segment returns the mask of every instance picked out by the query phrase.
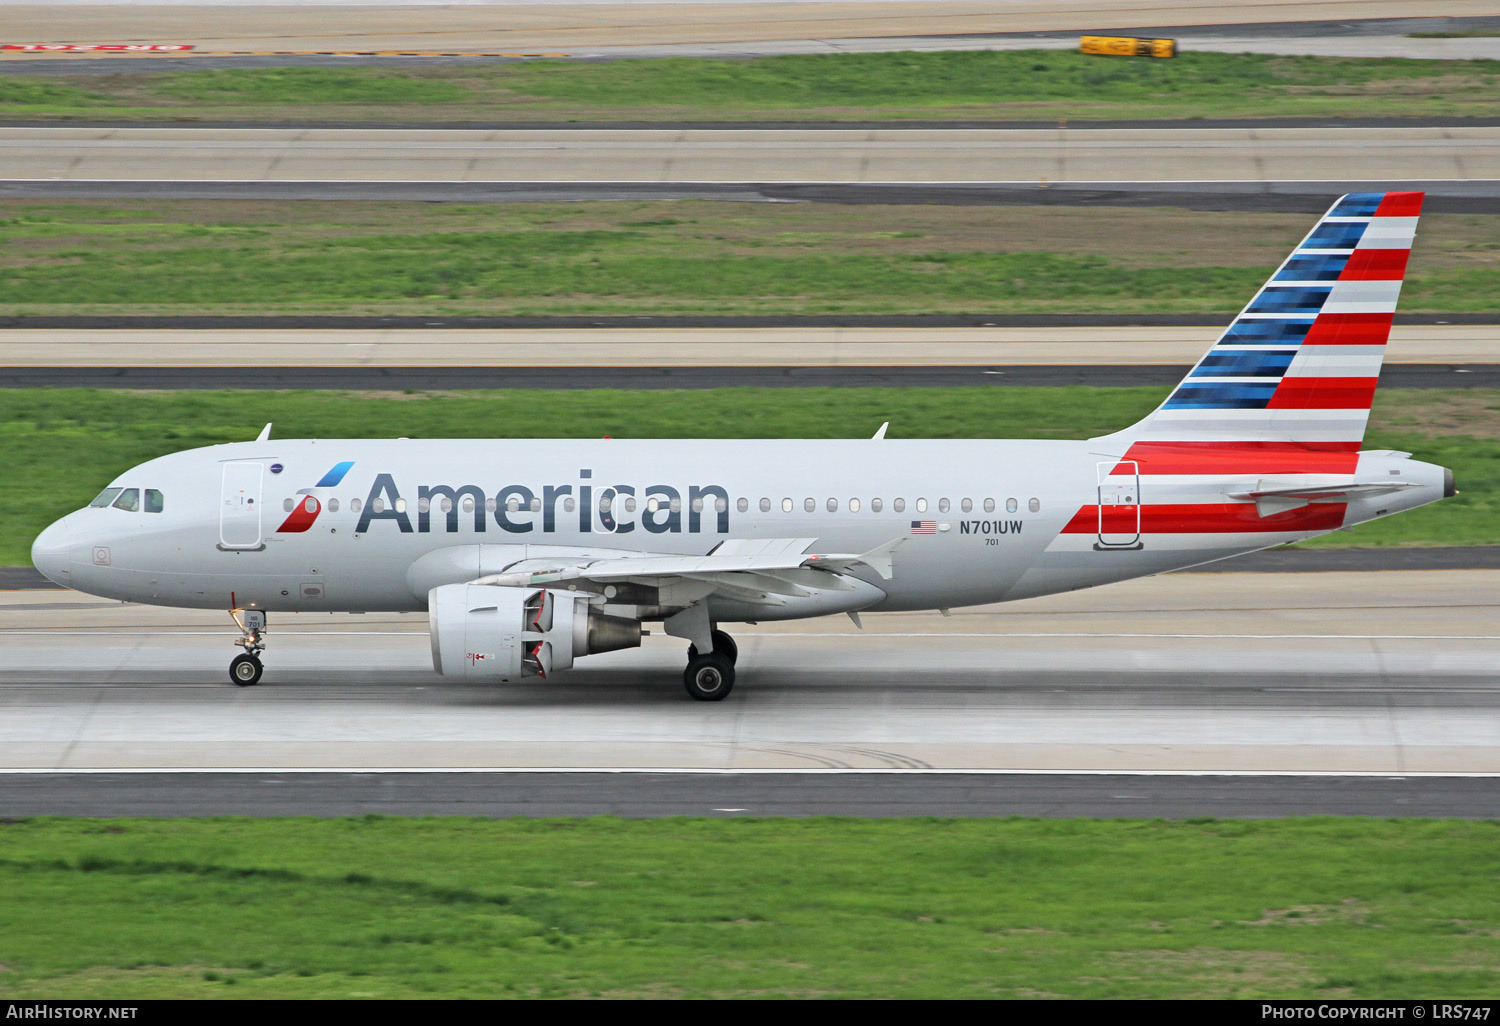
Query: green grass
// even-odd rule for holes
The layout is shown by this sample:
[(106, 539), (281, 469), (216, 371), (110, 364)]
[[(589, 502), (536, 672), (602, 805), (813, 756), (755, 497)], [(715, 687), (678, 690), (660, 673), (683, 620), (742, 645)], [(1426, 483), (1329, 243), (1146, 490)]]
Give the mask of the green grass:
[(0, 79), (0, 115), (29, 118), (462, 120), (848, 118), (987, 118), (1002, 119), (1224, 117), (1493, 115), (1500, 107), (1494, 87), (1500, 62), (1185, 53), (1172, 60), (1121, 59), (1059, 50), (805, 55), (742, 59), (683, 58), (582, 63), (559, 61), (433, 67), (410, 70), (284, 68), (61, 76), (8, 75)]
[[(70, 203), (0, 200), (0, 314), (161, 313), (366, 313), (435, 315), (961, 313), (973, 314), (1066, 311), (1233, 313), (1241, 306), (1312, 224), (1312, 215), (1117, 208), (858, 206), (681, 201), (553, 204), (82, 201)], [(1500, 312), (1500, 249), (1492, 215), (1432, 215), (1425, 218), (1402, 298), (1403, 311)]]
[[(266, 421), (274, 421), (276, 437), (772, 437), (865, 437), (884, 420), (891, 421), (890, 438), (1089, 437), (1126, 427), (1155, 407), (1169, 390), (1162, 388), (993, 388), (815, 389), (729, 389), (705, 391), (481, 391), (454, 393), (200, 392), (143, 393), (96, 390), (10, 390), (0, 393), (0, 450), (7, 454), (7, 472), (0, 480), (0, 565), (28, 565), (30, 541), (52, 520), (85, 504), (116, 475), (141, 462), (177, 450), (252, 438)], [(1401, 449), (1455, 470), (1461, 496), (1327, 537), (1312, 544), (1345, 546), (1500, 544), (1500, 394), (1487, 390), (1381, 390), (1365, 447)]]
[(477, 820), (368, 818), (357, 820), (40, 820), (0, 825), (0, 980), (7, 998), (512, 997), (685, 997), (1482, 998), (1500, 986), (1500, 835), (1494, 822), (1334, 820), (1259, 821), (879, 820)]

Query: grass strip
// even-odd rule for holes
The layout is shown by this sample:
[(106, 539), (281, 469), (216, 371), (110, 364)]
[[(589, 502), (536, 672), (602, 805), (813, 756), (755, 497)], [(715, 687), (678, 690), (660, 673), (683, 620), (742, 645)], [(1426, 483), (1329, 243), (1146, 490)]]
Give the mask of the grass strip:
[(1309, 819), (1272, 821), (699, 819), (654, 821), (371, 818), (334, 820), (6, 820), (0, 827), (0, 886), (6, 895), (0, 974), (8, 998), (487, 997), (714, 997), (1483, 998), (1500, 986), (1495, 937), (1500, 930), (1500, 828), (1493, 822)]
[[(693, 391), (574, 391), (510, 390), (406, 394), (314, 391), (141, 392), (39, 389), (6, 391), (0, 404), (0, 449), (6, 453), (9, 471), (0, 481), (0, 565), (27, 565), (31, 540), (52, 520), (84, 505), (119, 473), (149, 458), (189, 448), (253, 438), (265, 421), (275, 422), (275, 437), (583, 437), (833, 438), (864, 437), (888, 419), (891, 438), (1084, 438), (1123, 428), (1156, 407), (1168, 388), (996, 388), (864, 388), (732, 389)], [(1405, 450), (1455, 470), (1460, 496), (1316, 540), (1315, 545), (1351, 546), (1500, 544), (1500, 392), (1476, 390), (1380, 390), (1365, 448)]]
[[(1231, 314), (1243, 305), (1311, 225), (1310, 215), (1124, 208), (875, 206), (734, 203), (697, 201), (463, 204), (285, 201), (0, 201), (0, 315), (90, 314), (323, 313), (453, 316), (604, 314), (869, 314), (1078, 312)], [(1500, 254), (1493, 215), (1425, 216), (1402, 296), (1402, 311), (1500, 312)]]
[(1500, 62), (1489, 60), (1428, 61), (1409, 59), (1186, 53), (1166, 61), (1099, 57), (1066, 50), (797, 55), (744, 59), (680, 58), (594, 62), (546, 61), (438, 66), (407, 70), (380, 68), (270, 68), (47, 76), (16, 74), (0, 77), (0, 116), (33, 119), (393, 120), (402, 121), (853, 119), (951, 118), (1017, 120), (1314, 116), (1491, 116), (1500, 108), (1494, 88)]

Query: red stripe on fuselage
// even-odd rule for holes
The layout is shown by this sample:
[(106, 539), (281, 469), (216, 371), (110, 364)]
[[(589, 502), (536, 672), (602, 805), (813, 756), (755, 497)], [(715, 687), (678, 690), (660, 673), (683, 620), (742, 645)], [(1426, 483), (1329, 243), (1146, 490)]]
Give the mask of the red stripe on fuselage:
[[(1236, 503), (1226, 502), (1201, 504), (1148, 504), (1140, 507), (1140, 532), (1144, 535), (1295, 532), (1335, 530), (1343, 525), (1346, 503), (1317, 503), (1266, 517), (1260, 516), (1254, 502)], [(1125, 534), (1135, 533), (1136, 515), (1135, 507), (1112, 507), (1105, 507), (1103, 526), (1104, 533)], [(1063, 534), (1097, 534), (1100, 529), (1099, 506), (1087, 504), (1079, 510), (1062, 530)]]
[[(1198, 475), (1353, 474), (1356, 468), (1360, 443), (1329, 443), (1343, 448), (1316, 450), (1301, 443), (1269, 442), (1170, 442), (1138, 441), (1133, 444), (1122, 459), (1137, 463), (1141, 475)], [(1117, 466), (1114, 473), (1129, 473)]]
[[(292, 512), (278, 529), (276, 533), (302, 533), (311, 528), (321, 509), (321, 505), (315, 497), (311, 496), (298, 497), (298, 501)], [(310, 504), (314, 507), (310, 510), (306, 507)]]
[(1377, 217), (1392, 216), (1415, 217), (1420, 215), (1425, 192), (1387, 192), (1373, 215)]
[(1288, 376), (1283, 378), (1267, 405), (1267, 409), (1368, 410), (1371, 406), (1378, 381), (1376, 377), (1346, 377)]
[(1310, 328), (1302, 345), (1383, 345), (1387, 342), (1393, 318), (1393, 313), (1367, 313), (1345, 314), (1324, 313), (1319, 315)]
[(1354, 251), (1340, 275), (1339, 280), (1401, 280), (1404, 276), (1410, 253), (1410, 249), (1367, 249)]

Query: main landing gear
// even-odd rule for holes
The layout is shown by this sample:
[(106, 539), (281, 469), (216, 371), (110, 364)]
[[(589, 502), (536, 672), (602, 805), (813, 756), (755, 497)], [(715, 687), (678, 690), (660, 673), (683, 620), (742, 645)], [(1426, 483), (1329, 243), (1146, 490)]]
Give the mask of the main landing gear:
[(229, 673), (232, 682), (241, 687), (257, 685), (263, 673), (263, 665), (258, 655), (265, 648), (266, 614), (262, 610), (231, 610), (231, 615), (243, 633), (234, 643), (244, 648), (244, 653), (234, 658), (230, 664)]
[(712, 630), (711, 635), (714, 648), (709, 654), (700, 654), (696, 646), (690, 646), (688, 652), (688, 664), (684, 672), (684, 684), (688, 694), (694, 699), (702, 701), (716, 701), (724, 699), (731, 692), (735, 678), (735, 663), (737, 659), (737, 646), (728, 634), (719, 630)]

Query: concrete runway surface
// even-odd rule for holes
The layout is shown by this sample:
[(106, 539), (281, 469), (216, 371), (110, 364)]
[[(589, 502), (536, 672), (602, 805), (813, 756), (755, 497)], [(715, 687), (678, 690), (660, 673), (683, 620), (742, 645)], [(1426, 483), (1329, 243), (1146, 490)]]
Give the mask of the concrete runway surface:
[(241, 690), (227, 682), (233, 628), (224, 614), (121, 605), (60, 591), (0, 592), (0, 770), (349, 770), (448, 769), (881, 770), (1445, 774), (1500, 773), (1500, 691), (1493, 674), (1500, 651), (1500, 570), (1295, 574), (1179, 574), (1045, 599), (938, 614), (867, 615), (862, 634), (843, 618), (733, 629), (741, 650), (736, 691), (723, 703), (693, 703), (681, 693), (681, 642), (653, 635), (642, 649), (596, 657), (550, 684), (454, 685), (432, 674), (425, 616), (273, 617), (263, 683)]
[[(0, 368), (175, 368), (220, 367), (299, 368), (636, 367), (721, 368), (744, 367), (879, 367), (1180, 366), (1193, 365), (1225, 327), (1217, 324), (1198, 326), (1139, 326), (875, 328), (800, 327), (782, 328), (696, 328), (378, 329), (0, 329)], [(1500, 363), (1500, 326), (1481, 324), (1395, 325), (1385, 360), (1386, 367), (1409, 365), (1475, 365)]]
[(817, 771), (797, 773), (569, 772), (290, 773), (278, 771), (175, 773), (0, 773), (0, 816), (356, 816), (370, 814), (421, 816), (687, 816), (720, 818), (739, 816), (981, 817), (998, 816), (1137, 818), (1260, 818), (1309, 815), (1500, 818), (1500, 790), (1488, 776), (1195, 775), (860, 772)]
[(1500, 179), (1500, 126), (1452, 127), (1025, 129), (561, 129), (425, 130), (378, 128), (19, 127), (0, 127), (0, 179), (16, 181), (161, 182), (658, 182), (985, 183), (998, 182), (1253, 182), (1445, 179), (1463, 181)]
[[(1093, 32), (1102, 29), (1384, 19), (1437, 19), (1432, 4), (1421, 0), (1258, 0), (1253, 5), (1193, 0), (931, 0), (767, 3), (700, 1), (683, 3), (505, 3), (459, 5), (407, 4), (267, 5), (227, 3), (179, 4), (4, 4), (7, 42), (193, 42), (201, 50), (230, 51), (527, 50), (686, 44), (730, 44), (773, 41), (1063, 31)], [(1440, 13), (1443, 19), (1495, 15), (1494, 4), (1485, 0), (1447, 0)]]

